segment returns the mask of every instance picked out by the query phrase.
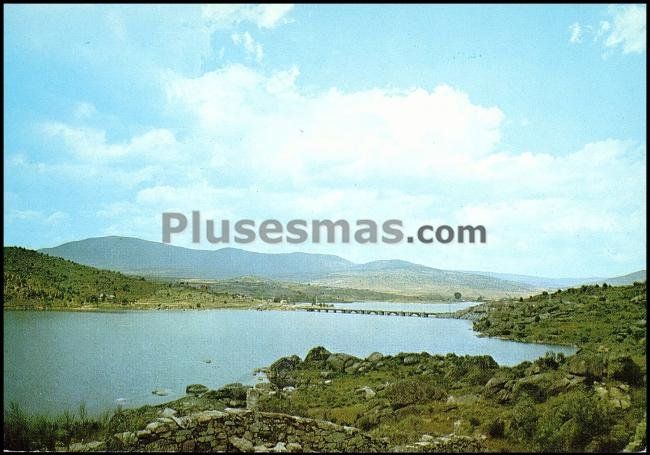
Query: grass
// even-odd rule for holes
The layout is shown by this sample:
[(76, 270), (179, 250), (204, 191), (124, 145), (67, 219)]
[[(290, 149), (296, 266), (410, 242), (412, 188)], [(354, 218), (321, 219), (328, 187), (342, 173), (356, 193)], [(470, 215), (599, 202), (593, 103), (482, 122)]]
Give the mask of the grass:
[(86, 442), (98, 439), (102, 440), (113, 412), (105, 412), (95, 417), (89, 416), (83, 403), (76, 412), (67, 411), (56, 417), (50, 417), (42, 415), (30, 414), (21, 409), (17, 403), (12, 402), (4, 413), (3, 432), (4, 450), (37, 451), (53, 451), (58, 447), (68, 448), (72, 442)]

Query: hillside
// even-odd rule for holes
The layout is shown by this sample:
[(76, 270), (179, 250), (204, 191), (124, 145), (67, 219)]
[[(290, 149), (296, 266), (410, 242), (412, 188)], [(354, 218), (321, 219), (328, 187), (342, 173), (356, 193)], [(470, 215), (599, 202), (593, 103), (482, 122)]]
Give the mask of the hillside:
[(137, 309), (158, 308), (237, 307), (254, 305), (254, 299), (237, 296), (227, 292), (219, 293), (176, 284), (148, 280), (142, 277), (129, 276), (118, 272), (97, 269), (20, 247), (4, 247), (3, 298), (4, 308), (38, 309), (96, 309), (133, 308)]
[(129, 273), (171, 278), (220, 280), (248, 276), (271, 280), (306, 282), (323, 286), (359, 289), (382, 293), (397, 293), (418, 296), (435, 296), (444, 299), (459, 291), (466, 297), (520, 295), (528, 295), (536, 290), (533, 286), (473, 273), (441, 270), (399, 260), (377, 261), (361, 264), (356, 264), (334, 255), (299, 253), (273, 254), (258, 253), (232, 248), (225, 248), (217, 250), (195, 250), (132, 238), (118, 237), (101, 237), (72, 242), (53, 248), (39, 250), (50, 255), (61, 257), (86, 265)]
[(619, 286), (630, 285), (637, 281), (644, 281), (646, 278), (646, 270), (640, 270), (635, 272), (621, 276), (612, 277), (566, 278), (557, 278), (541, 277), (525, 275), (490, 272), (469, 272), (476, 274), (483, 275), (506, 280), (534, 287), (541, 290), (555, 290), (578, 286), (585, 284), (590, 285), (606, 283)]
[(100, 302), (128, 303), (154, 294), (162, 285), (144, 279), (124, 275), (121, 273), (96, 269), (78, 264), (63, 259), (51, 257), (35, 251), (17, 247), (4, 247), (4, 283), (3, 294), (5, 307), (22, 306), (74, 306)]
[(436, 300), (448, 298), (450, 294), (444, 296), (419, 294), (415, 295), (340, 287), (319, 285), (314, 284), (272, 280), (255, 277), (245, 276), (244, 277), (232, 278), (224, 280), (190, 280), (183, 282), (191, 286), (205, 286), (210, 290), (216, 292), (229, 292), (260, 299), (287, 300), (291, 302), (342, 302), (365, 301), (394, 301), (411, 302)]
[(511, 296), (529, 295), (534, 292), (534, 288), (524, 284), (493, 278), (487, 276), (464, 272), (448, 271), (410, 264), (406, 266), (399, 266), (392, 268), (377, 269), (373, 268), (331, 273), (311, 282), (325, 286), (367, 289), (379, 292), (399, 292), (412, 295), (436, 295), (442, 298), (447, 298), (456, 292), (460, 292), (464, 298), (472, 299)]
[(71, 260), (81, 264), (128, 273), (136, 273), (163, 277), (186, 278), (221, 279), (250, 275), (273, 279), (305, 279), (328, 272), (347, 268), (354, 264), (337, 256), (300, 253), (272, 254), (257, 253), (233, 248), (225, 248), (217, 250), (196, 250), (133, 238), (112, 236), (108, 237), (93, 238), (67, 243), (57, 247), (40, 250), (41, 252)]

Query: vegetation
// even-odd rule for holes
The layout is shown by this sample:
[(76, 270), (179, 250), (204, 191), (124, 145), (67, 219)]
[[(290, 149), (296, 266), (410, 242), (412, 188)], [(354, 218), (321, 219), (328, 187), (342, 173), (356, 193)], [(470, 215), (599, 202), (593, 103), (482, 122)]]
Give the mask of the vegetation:
[(121, 273), (103, 270), (77, 264), (71, 261), (46, 255), (35, 251), (17, 247), (4, 247), (3, 294), (4, 308), (23, 309), (84, 309), (89, 310), (195, 308), (251, 307), (259, 303), (252, 298), (232, 293), (211, 291), (205, 287), (189, 286), (179, 283), (148, 280), (142, 277), (129, 276)]
[(204, 286), (215, 292), (225, 292), (234, 293), (257, 299), (270, 299), (277, 302), (284, 300), (291, 302), (303, 302), (308, 303), (335, 302), (374, 301), (422, 302), (446, 300), (448, 298), (435, 294), (419, 294), (411, 295), (395, 292), (383, 292), (366, 289), (356, 289), (305, 283), (277, 281), (253, 277), (242, 277), (224, 280), (199, 280), (183, 281), (184, 284), (195, 286)]
[[(425, 434), (437, 436), (453, 433), (479, 438), (489, 451), (549, 451), (553, 452), (638, 450), (645, 447), (646, 367), (646, 282), (618, 287), (601, 285), (585, 286), (522, 298), (490, 302), (459, 312), (459, 316), (474, 320), (474, 329), (482, 334), (527, 342), (554, 343), (577, 346), (576, 355), (552, 354), (511, 367), (499, 366), (490, 356), (431, 355), (427, 353), (388, 355), (373, 354), (365, 360), (315, 347), (304, 360), (294, 356), (281, 359), (268, 368), (271, 393), (261, 393), (258, 409), (328, 420), (361, 428), (374, 436), (388, 438), (392, 444), (414, 444)], [(159, 305), (161, 301), (176, 302), (220, 301), (251, 303), (255, 294), (234, 296), (218, 284), (194, 283), (175, 284), (153, 282), (81, 266), (26, 250), (5, 248), (5, 305), (79, 305), (100, 304), (87, 299), (91, 296), (113, 292), (135, 305)], [(6, 448), (36, 450), (68, 445), (72, 442), (105, 439), (117, 432), (138, 430), (159, 415), (160, 405), (117, 412), (109, 421), (107, 417), (91, 419), (80, 411), (78, 415), (67, 414), (53, 419), (29, 416), (14, 406), (5, 411), (4, 438)], [(190, 397), (166, 405), (181, 411), (222, 408), (226, 404), (208, 397)]]
[(102, 438), (110, 420), (111, 412), (106, 412), (94, 417), (89, 416), (83, 404), (79, 406), (78, 412), (65, 412), (61, 415), (54, 418), (42, 415), (32, 415), (25, 412), (15, 403), (10, 403), (9, 409), (5, 411), (3, 424), (4, 444), (5, 450), (46, 451), (53, 451), (58, 448), (68, 448), (72, 442), (82, 442)]
[[(630, 287), (589, 286), (521, 299), (486, 303), (479, 308), (464, 311), (464, 316), (478, 319), (473, 326), (481, 333), (520, 341), (571, 344), (579, 347), (576, 355), (549, 354), (533, 362), (525, 362), (513, 367), (498, 366), (489, 356), (431, 356), (427, 354), (401, 354), (391, 357), (357, 359), (347, 356), (323, 361), (324, 355), (308, 355), (304, 363), (276, 362), (275, 367), (293, 365), (291, 373), (278, 374), (270, 367), (270, 378), (281, 386), (292, 385), (297, 389), (289, 395), (277, 394), (262, 400), (263, 409), (297, 414), (359, 427), (378, 437), (387, 437), (396, 444), (417, 442), (422, 434), (441, 435), (452, 433), (474, 436), (486, 435), (485, 446), (490, 451), (532, 451), (571, 452), (575, 451), (606, 452), (645, 448), (646, 362), (645, 357), (646, 283), (636, 283)], [(368, 396), (366, 387), (375, 393)]]

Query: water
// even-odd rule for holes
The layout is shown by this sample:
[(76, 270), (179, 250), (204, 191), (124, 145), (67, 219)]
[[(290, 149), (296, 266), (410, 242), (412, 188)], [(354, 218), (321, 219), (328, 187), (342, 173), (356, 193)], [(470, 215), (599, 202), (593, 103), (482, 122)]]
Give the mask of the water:
[(352, 303), (337, 303), (333, 305), (337, 308), (350, 309), (383, 310), (408, 311), (418, 311), (432, 313), (437, 313), (452, 312), (468, 308), (479, 304), (479, 302), (459, 302), (419, 303), (378, 302), (354, 302)]
[[(303, 357), (314, 346), (321, 345), (334, 352), (344, 352), (364, 357), (375, 351), (390, 354), (426, 351), (430, 353), (489, 354), (500, 364), (512, 365), (539, 357), (549, 350), (572, 355), (573, 348), (519, 343), (476, 336), (469, 321), (461, 320), (298, 312), (229, 310), (206, 310), (202, 311), (160, 311), (109, 313), (51, 312), (4, 312), (4, 395), (5, 409), (12, 400), (31, 412), (58, 414), (67, 409), (76, 409), (82, 401), (92, 413), (115, 408), (119, 402), (128, 407), (169, 401), (184, 395), (186, 384), (201, 383), (213, 388), (232, 382), (254, 383), (253, 369), (270, 364), (281, 356), (297, 354)], [(158, 388), (170, 390), (168, 396), (154, 396), (151, 391)]]

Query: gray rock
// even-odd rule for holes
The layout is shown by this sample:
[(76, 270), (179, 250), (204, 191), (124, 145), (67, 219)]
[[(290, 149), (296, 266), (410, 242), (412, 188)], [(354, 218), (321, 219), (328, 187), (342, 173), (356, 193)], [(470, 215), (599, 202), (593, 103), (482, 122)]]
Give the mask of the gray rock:
[(282, 442), (278, 442), (272, 450), (273, 452), (278, 453), (284, 453), (288, 452), (288, 450), (284, 443)]
[(229, 440), (232, 445), (240, 451), (243, 452), (253, 452), (254, 447), (251, 441), (248, 440), (244, 438), (241, 438), (233, 436)]
[(167, 407), (161, 412), (161, 416), (164, 417), (171, 417), (178, 413), (177, 412), (177, 411), (173, 409)]
[(249, 389), (247, 390), (246, 399), (246, 408), (250, 410), (253, 410), (257, 408), (259, 399), (261, 394), (260, 390), (256, 389)]
[(242, 401), (246, 400), (247, 392), (250, 388), (250, 386), (246, 386), (240, 383), (231, 383), (224, 386), (216, 390), (211, 390), (203, 394), (202, 397), (206, 398), (222, 400), (233, 400)]
[(409, 356), (404, 357), (403, 361), (404, 365), (410, 365), (418, 363), (419, 361), (418, 357), (413, 355), (409, 355)]
[(310, 350), (305, 358), (305, 362), (312, 363), (318, 362), (322, 362), (326, 361), (331, 354), (328, 350), (321, 346), (319, 346)]
[(374, 363), (375, 363), (383, 359), (384, 355), (378, 352), (374, 352), (368, 356), (367, 359), (369, 362)]
[(326, 363), (327, 367), (334, 371), (342, 372), (346, 367), (352, 366), (353, 363), (359, 360), (357, 358), (347, 354), (339, 353), (335, 353), (337, 354), (332, 354), (327, 358)]
[(373, 389), (367, 386), (362, 387), (356, 390), (357, 393), (363, 394), (366, 399), (370, 399), (375, 397), (376, 393)]
[(186, 387), (186, 394), (189, 394), (197, 396), (206, 392), (210, 389), (204, 385), (200, 384), (191, 384)]

